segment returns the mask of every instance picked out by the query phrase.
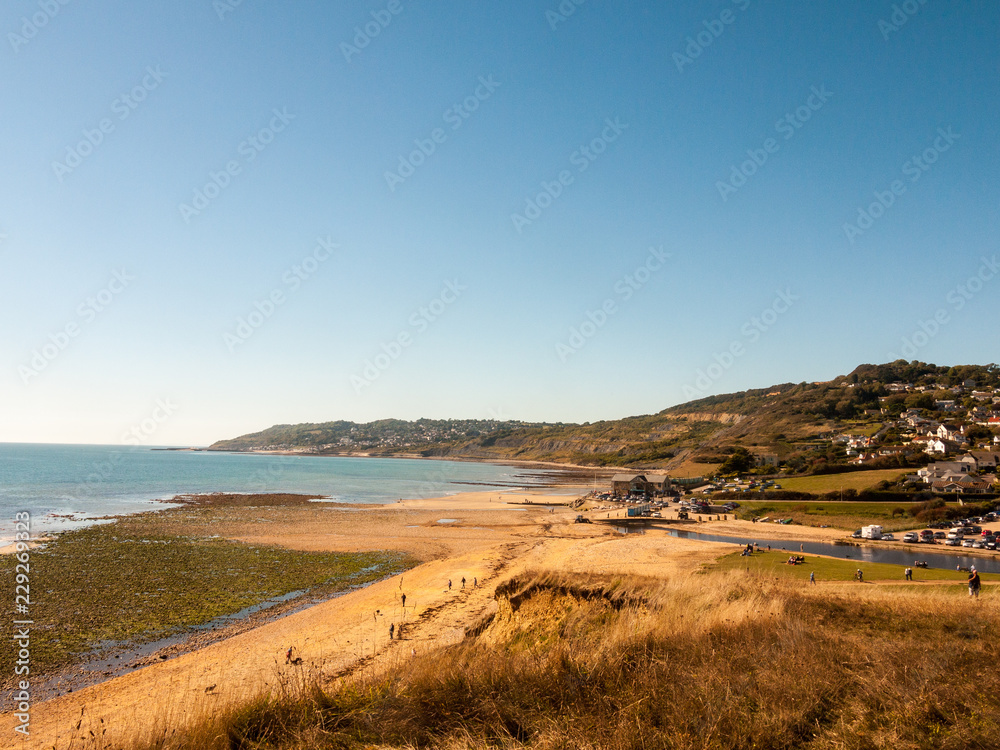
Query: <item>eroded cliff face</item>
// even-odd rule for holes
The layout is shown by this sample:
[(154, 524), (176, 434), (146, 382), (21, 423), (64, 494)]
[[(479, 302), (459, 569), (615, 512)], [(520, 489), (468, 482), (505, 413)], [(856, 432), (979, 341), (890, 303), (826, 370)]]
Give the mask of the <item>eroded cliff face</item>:
[(673, 415), (677, 417), (685, 417), (692, 422), (698, 422), (702, 421), (709, 422), (717, 422), (728, 425), (733, 424), (738, 424), (746, 418), (746, 415), (737, 413), (719, 412), (683, 412)]
[(551, 644), (570, 635), (574, 641), (598, 629), (626, 605), (644, 610), (646, 604), (636, 597), (610, 591), (598, 585), (571, 586), (564, 583), (541, 580), (527, 582), (515, 579), (499, 586), (496, 593), (496, 609), (490, 621), (479, 629), (477, 637), (479, 643), (499, 649), (528, 650), (538, 645)]

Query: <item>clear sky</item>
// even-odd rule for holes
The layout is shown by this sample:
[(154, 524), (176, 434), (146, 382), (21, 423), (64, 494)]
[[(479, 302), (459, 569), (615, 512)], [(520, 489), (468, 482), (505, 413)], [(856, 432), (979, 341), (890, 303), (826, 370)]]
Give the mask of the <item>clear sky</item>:
[(843, 375), (859, 364), (902, 358), (952, 364), (996, 361), (1000, 239), (1000, 6), (987, 0), (815, 3), (734, 0), (680, 3), (574, 0), (492, 4), (450, 0), (305, 1), (183, 0), (155, 4), (102, 0), (7, 0), (0, 13), (0, 441), (200, 445), (283, 422), (464, 417), (583, 422), (653, 412), (698, 396)]

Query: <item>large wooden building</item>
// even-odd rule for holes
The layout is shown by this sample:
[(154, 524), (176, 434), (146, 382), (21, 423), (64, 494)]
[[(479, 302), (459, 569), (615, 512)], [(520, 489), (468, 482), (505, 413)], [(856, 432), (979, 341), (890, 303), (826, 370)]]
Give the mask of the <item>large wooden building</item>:
[(620, 473), (612, 476), (612, 494), (617, 496), (636, 495), (652, 496), (665, 494), (670, 487), (670, 478), (665, 475), (628, 474)]

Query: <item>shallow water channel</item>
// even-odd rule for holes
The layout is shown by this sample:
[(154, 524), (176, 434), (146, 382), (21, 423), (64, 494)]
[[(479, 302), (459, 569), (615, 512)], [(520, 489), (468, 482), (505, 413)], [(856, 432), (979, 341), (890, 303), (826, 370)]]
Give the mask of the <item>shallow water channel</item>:
[(946, 569), (967, 568), (973, 565), (981, 572), (1000, 573), (1000, 554), (969, 555), (946, 552), (941, 545), (914, 544), (905, 549), (881, 547), (871, 545), (859, 546), (800, 540), (770, 539), (763, 537), (741, 538), (724, 536), (674, 529), (668, 529), (670, 536), (745, 546), (748, 542), (756, 542), (761, 549), (770, 545), (772, 550), (785, 550), (792, 553), (803, 553), (846, 559), (867, 563), (882, 563), (911, 566), (918, 560), (926, 562), (928, 568)]

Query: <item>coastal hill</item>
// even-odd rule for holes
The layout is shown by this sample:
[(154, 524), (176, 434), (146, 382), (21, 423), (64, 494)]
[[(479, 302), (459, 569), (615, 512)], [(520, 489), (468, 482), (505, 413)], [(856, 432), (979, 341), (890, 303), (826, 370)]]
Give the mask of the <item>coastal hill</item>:
[(842, 460), (844, 450), (836, 451), (831, 440), (837, 433), (873, 434), (883, 429), (886, 416), (894, 417), (913, 406), (932, 410), (943, 398), (971, 408), (973, 389), (1000, 389), (1000, 369), (995, 365), (944, 366), (900, 360), (882, 365), (863, 364), (850, 373), (825, 382), (785, 384), (698, 399), (648, 415), (582, 424), (481, 420), (383, 420), (362, 424), (345, 421), (274, 426), (262, 431), (214, 443), (208, 450), (229, 451), (292, 451), (323, 455), (413, 456), (489, 460), (543, 461), (600, 467), (631, 466), (674, 468), (685, 462), (717, 464), (742, 448), (760, 458), (777, 460), (801, 471), (818, 462)]

